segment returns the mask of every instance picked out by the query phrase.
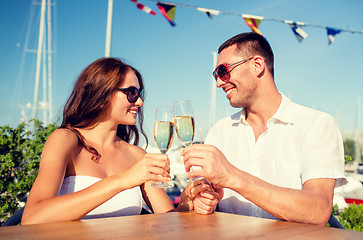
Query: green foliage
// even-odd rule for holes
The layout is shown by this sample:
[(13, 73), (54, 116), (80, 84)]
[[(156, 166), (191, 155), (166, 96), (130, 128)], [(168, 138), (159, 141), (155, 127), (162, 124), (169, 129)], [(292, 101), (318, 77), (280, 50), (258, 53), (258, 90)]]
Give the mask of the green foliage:
[(332, 213), (334, 216), (339, 215), (339, 206), (336, 204), (333, 205)]
[[(350, 230), (360, 231), (363, 232), (363, 205), (361, 204), (358, 205), (354, 204), (350, 204), (349, 207), (345, 208), (343, 212), (339, 213), (337, 204), (336, 203), (333, 207), (332, 213), (336, 218), (343, 226), (345, 229)], [(327, 227), (329, 227), (329, 224), (327, 224)]]
[(347, 164), (351, 162), (353, 160), (351, 156), (347, 155), (345, 155), (345, 164)]
[[(6, 219), (16, 212), (20, 208), (24, 205), (28, 193), (37, 175), (38, 171), (41, 153), (45, 142), (48, 137), (57, 127), (53, 124), (43, 127), (40, 121), (36, 120), (31, 120), (32, 126), (25, 124), (21, 124), (14, 128), (7, 126), (0, 127), (0, 194), (1, 203), (0, 210), (0, 224), (4, 223)], [(31, 131), (27, 131), (27, 127), (33, 128)]]
[(338, 217), (338, 219), (345, 229), (359, 231), (363, 232), (363, 204), (355, 205), (357, 204), (350, 204), (350, 206), (343, 211)]

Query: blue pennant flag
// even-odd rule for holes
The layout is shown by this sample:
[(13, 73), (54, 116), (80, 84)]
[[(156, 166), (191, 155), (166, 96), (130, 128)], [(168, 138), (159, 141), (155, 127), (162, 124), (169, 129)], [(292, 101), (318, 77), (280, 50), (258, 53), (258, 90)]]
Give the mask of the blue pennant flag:
[(343, 30), (339, 29), (335, 29), (327, 27), (326, 30), (327, 28), (327, 33), (328, 37), (329, 45), (334, 42), (335, 38), (334, 37), (335, 35), (340, 33)]

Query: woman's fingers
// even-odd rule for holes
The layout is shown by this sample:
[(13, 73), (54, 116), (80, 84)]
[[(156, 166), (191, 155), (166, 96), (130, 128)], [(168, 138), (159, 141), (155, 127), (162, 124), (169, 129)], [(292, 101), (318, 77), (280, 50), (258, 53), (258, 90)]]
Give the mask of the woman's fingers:
[(129, 169), (131, 170), (129, 174), (133, 177), (139, 178), (141, 184), (145, 182), (152, 181), (171, 181), (170, 172), (170, 162), (167, 155), (163, 154), (145, 154), (144, 157), (131, 168)]
[(145, 160), (146, 164), (148, 164), (155, 167), (161, 168), (170, 173), (170, 162), (168, 157), (166, 156), (168, 155), (160, 154), (146, 154), (144, 158), (144, 162)]
[(193, 198), (193, 203), (195, 212), (199, 214), (208, 214), (212, 213), (215, 209), (218, 203), (218, 199), (219, 195), (218, 193), (214, 191), (214, 189), (210, 183), (210, 182), (205, 179), (199, 179), (190, 184), (193, 184), (190, 189), (190, 197)]

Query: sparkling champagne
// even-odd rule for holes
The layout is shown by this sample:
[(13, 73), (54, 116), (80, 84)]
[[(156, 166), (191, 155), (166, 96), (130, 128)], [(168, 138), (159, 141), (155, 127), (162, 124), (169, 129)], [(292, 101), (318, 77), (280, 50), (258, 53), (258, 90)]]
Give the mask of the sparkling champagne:
[(177, 134), (179, 139), (184, 146), (188, 146), (191, 145), (194, 139), (195, 131), (194, 117), (192, 116), (176, 116), (175, 119), (175, 125)]
[(154, 138), (157, 145), (161, 152), (161, 153), (165, 154), (167, 152), (171, 145), (173, 141), (174, 125), (174, 123), (170, 121), (155, 121), (154, 130)]

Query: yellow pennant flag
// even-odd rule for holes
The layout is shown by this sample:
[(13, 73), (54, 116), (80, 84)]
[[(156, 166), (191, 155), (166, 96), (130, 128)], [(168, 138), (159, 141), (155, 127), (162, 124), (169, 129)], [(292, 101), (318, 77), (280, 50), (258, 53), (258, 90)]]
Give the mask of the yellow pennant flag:
[(265, 17), (250, 15), (242, 14), (242, 16), (244, 19), (246, 23), (251, 29), (252, 31), (257, 33), (263, 36), (262, 32), (258, 29), (259, 25), (264, 18)]

